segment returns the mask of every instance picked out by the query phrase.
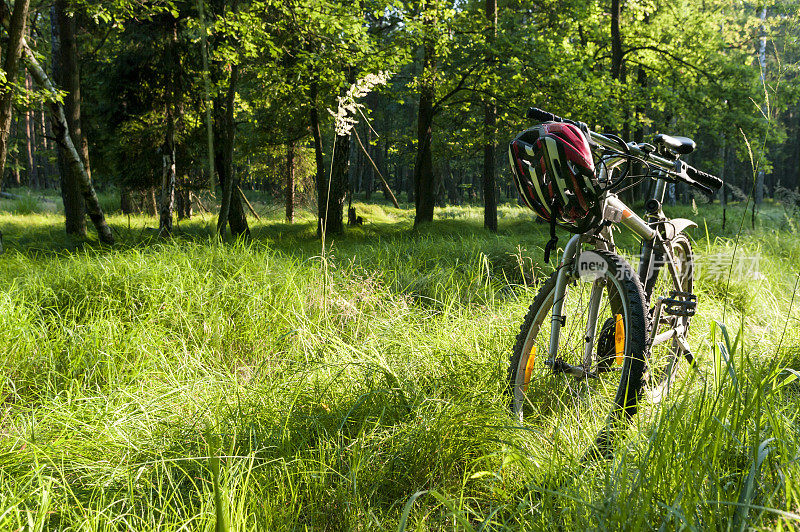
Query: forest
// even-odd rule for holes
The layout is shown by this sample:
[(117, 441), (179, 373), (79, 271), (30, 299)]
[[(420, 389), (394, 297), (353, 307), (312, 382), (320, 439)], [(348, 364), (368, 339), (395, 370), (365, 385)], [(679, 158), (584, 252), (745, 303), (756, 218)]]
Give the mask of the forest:
[[(6, 7), (6, 88), (3, 93), (3, 188), (62, 189), (67, 234), (85, 235), (86, 212), (104, 241), (114, 238), (103, 227), (101, 207), (86, 188), (117, 191), (123, 213), (159, 213), (159, 231), (170, 232), (174, 217), (189, 218), (198, 207), (218, 211), (219, 233), (248, 234), (250, 209), (241, 192), (262, 191), (274, 203), (285, 203), (286, 220), (293, 220), (295, 206), (317, 207), (321, 227), (334, 234), (343, 231), (343, 204), (354, 196), (414, 203), (416, 224), (431, 221), (437, 206), (479, 203), (486, 207), (485, 227), (497, 229), (496, 204), (516, 200), (507, 169), (507, 142), (527, 126), (525, 111), (533, 105), (639, 142), (661, 132), (692, 137), (699, 147), (688, 162), (723, 178), (726, 184), (715, 201), (741, 200), (752, 194), (758, 207), (765, 197), (796, 202), (800, 163), (798, 3), (610, 1), (466, 2), (279, 3), (232, 1), (17, 2)], [(72, 167), (72, 157), (59, 140), (61, 126), (47, 118), (60, 103), (83, 170)], [(691, 191), (682, 186), (670, 193), (675, 201), (691, 201)], [(630, 201), (646, 195), (645, 185), (629, 190)]]
[[(418, 0), (2, 0), (0, 9), (0, 528), (12, 530), (300, 530), (796, 529), (800, 520), (800, 9), (800, 0)], [(567, 278), (568, 233), (538, 217), (515, 183), (513, 139), (538, 123), (527, 114), (532, 106), (581, 122), (596, 133), (648, 146), (661, 134), (691, 137), (697, 148), (679, 159), (723, 181), (711, 194), (673, 178), (653, 208), (662, 180), (633, 155), (615, 197), (648, 220), (670, 273), (652, 281)], [(682, 362), (663, 397), (636, 392), (637, 407), (602, 454), (593, 421), (613, 425), (596, 401), (611, 380), (619, 407), (638, 360), (642, 391), (656, 382), (656, 352)], [(627, 206), (614, 221), (604, 218), (591, 238), (612, 269), (645, 271), (643, 234), (629, 231)], [(534, 329), (556, 330), (561, 319), (564, 358), (573, 332), (597, 364), (573, 365), (537, 356)], [(544, 361), (556, 390), (531, 378), (535, 363)], [(519, 387), (542, 402), (515, 407)], [(564, 315), (537, 311), (565, 298)], [(654, 344), (669, 325), (668, 349)]]

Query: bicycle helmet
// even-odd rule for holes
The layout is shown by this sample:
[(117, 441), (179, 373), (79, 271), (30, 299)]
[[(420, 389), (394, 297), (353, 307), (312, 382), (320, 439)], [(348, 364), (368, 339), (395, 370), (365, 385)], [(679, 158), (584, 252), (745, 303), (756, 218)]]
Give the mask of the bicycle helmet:
[(600, 195), (602, 191), (596, 176), (592, 155), (586, 135), (575, 125), (558, 122), (551, 122), (538, 125), (519, 134), (510, 144), (509, 155), (514, 183), (522, 201), (544, 219), (572, 232), (581, 233), (599, 225), (602, 221)]

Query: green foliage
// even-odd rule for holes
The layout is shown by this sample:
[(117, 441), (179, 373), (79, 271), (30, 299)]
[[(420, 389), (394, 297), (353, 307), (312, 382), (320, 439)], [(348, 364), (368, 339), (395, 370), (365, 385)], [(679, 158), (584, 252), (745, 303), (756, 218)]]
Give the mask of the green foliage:
[[(425, 83), (435, 86), (436, 115), (433, 127), (434, 170), (446, 185), (449, 202), (463, 201), (457, 191), (468, 189), (481, 170), (481, 152), (489, 133), (496, 137), (499, 185), (506, 193), (505, 141), (530, 124), (523, 118), (526, 108), (532, 104), (585, 121), (595, 128), (647, 138), (658, 132), (693, 135), (699, 146), (690, 163), (714, 173), (725, 170), (727, 182), (748, 193), (753, 175), (747, 169), (750, 157), (767, 171), (767, 190), (796, 187), (797, 102), (800, 95), (796, 84), (799, 60), (797, 2), (769, 2), (763, 22), (755, 5), (714, 0), (699, 3), (686, 0), (623, 2), (621, 23), (624, 74), (617, 80), (611, 79), (608, 5), (582, 0), (557, 1), (500, 0), (496, 33), (486, 19), (484, 2), (406, 2), (374, 0), (364, 3), (252, 0), (184, 0), (136, 2), (83, 0), (72, 3), (79, 21), (85, 125), (99, 182), (147, 189), (160, 181), (165, 120), (165, 100), (173, 84), (165, 62), (166, 25), (177, 19), (181, 61), (179, 77), (178, 174), (201, 187), (207, 183), (206, 107), (225, 96), (234, 64), (239, 72), (234, 118), (237, 131), (234, 162), (244, 185), (281, 191), (280, 147), (292, 142), (300, 149), (310, 148), (309, 113), (316, 106), (322, 120), (324, 157), (330, 158), (332, 131), (328, 109), (336, 109), (336, 98), (356, 79), (383, 69), (396, 73), (388, 86), (368, 98), (366, 116), (377, 133), (369, 140), (364, 119), (358, 133), (394, 189), (408, 188), (415, 155), (418, 92)], [(367, 160), (354, 154), (351, 179), (356, 189), (375, 186)], [(762, 32), (768, 44), (763, 84), (758, 64), (753, 62)], [(498, 109), (496, 131), (483, 128), (484, 110), (489, 103)], [(206, 33), (209, 50), (209, 71), (204, 73), (200, 36)], [(423, 70), (424, 46), (429, 46), (435, 60)], [(210, 90), (206, 93), (203, 75), (210, 77)], [(47, 58), (46, 40), (37, 47)], [(46, 19), (36, 21), (46, 33)]]

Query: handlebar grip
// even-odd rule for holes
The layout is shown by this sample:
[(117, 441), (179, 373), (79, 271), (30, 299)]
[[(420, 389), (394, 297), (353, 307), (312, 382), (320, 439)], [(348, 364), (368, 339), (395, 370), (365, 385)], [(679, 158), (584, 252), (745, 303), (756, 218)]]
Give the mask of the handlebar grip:
[(701, 171), (687, 165), (686, 173), (699, 184), (715, 192), (719, 190), (723, 185), (723, 181), (719, 178), (710, 174)]
[(536, 120), (540, 122), (559, 122), (573, 125), (588, 133), (588, 129), (585, 123), (561, 117), (552, 113), (531, 106), (526, 113), (526, 118)]
[(528, 109), (526, 114), (526, 118), (536, 120), (542, 122), (563, 122), (564, 120), (556, 115), (534, 107)]

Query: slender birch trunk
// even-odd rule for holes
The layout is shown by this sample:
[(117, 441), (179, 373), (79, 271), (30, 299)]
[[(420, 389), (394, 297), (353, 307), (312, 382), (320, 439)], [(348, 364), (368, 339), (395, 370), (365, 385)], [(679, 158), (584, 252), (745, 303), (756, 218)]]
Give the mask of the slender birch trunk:
[[(26, 155), (28, 168), (28, 186), (35, 188), (39, 188), (38, 183), (38, 174), (36, 165), (34, 159), (34, 146), (35, 141), (33, 133), (32, 115), (32, 111), (26, 109), (25, 114)], [(26, 72), (25, 79), (27, 92), (32, 89), (32, 81), (28, 72)]]
[(29, 0), (16, 0), (8, 27), (8, 47), (3, 68), (6, 74), (7, 83), (0, 91), (0, 187), (1, 189), (5, 168), (6, 159), (8, 152), (8, 142), (11, 124), (12, 106), (14, 94), (13, 84), (16, 78), (23, 47), (29, 7)]
[(21, 179), (19, 170), (20, 166), (19, 161), (20, 128), (20, 118), (18, 115), (13, 118), (11, 132), (9, 136), (13, 141), (9, 140), (9, 146), (13, 146), (15, 149), (8, 151), (12, 154), (11, 177), (11, 181), (13, 186), (17, 187), (21, 186)]
[[(372, 166), (367, 164), (367, 161), (363, 161), (364, 169), (364, 174), (366, 178), (363, 183), (365, 194), (366, 201), (371, 201), (371, 196), (374, 189), (375, 175), (375, 170)], [(362, 154), (365, 150), (368, 155), (370, 151), (374, 151), (372, 147), (372, 130), (369, 124), (364, 123), (365, 137), (364, 147), (367, 149), (359, 152), (362, 160), (366, 160), (366, 156)], [(374, 101), (374, 94), (370, 94), (373, 98)]]
[[(163, 236), (171, 233), (173, 228), (173, 213), (175, 201), (176, 170), (175, 153), (175, 126), (174, 119), (171, 108), (167, 113), (167, 131), (163, 151), (162, 183), (160, 199), (160, 207), (159, 234)], [(167, 107), (172, 107), (169, 103)]]
[(86, 211), (97, 230), (99, 238), (102, 242), (112, 244), (114, 239), (106, 220), (90, 178), (86, 171), (79, 154), (69, 134), (69, 128), (63, 106), (56, 100), (57, 92), (31, 50), (23, 40), (25, 59), (34, 80), (38, 84), (53, 96), (52, 101), (46, 103), (51, 114), (53, 130), (57, 143), (65, 148), (65, 152), (68, 158), (68, 162), (72, 169), (79, 177), (79, 186), (84, 199)]
[(42, 148), (35, 155), (36, 163), (39, 170), (39, 177), (42, 188), (48, 188), (51, 184), (54, 167), (44, 153), (52, 147), (49, 139), (53, 137), (52, 128), (47, 119), (47, 115), (45, 110), (43, 102), (33, 114), (34, 122), (34, 136), (36, 140), (36, 145)]

